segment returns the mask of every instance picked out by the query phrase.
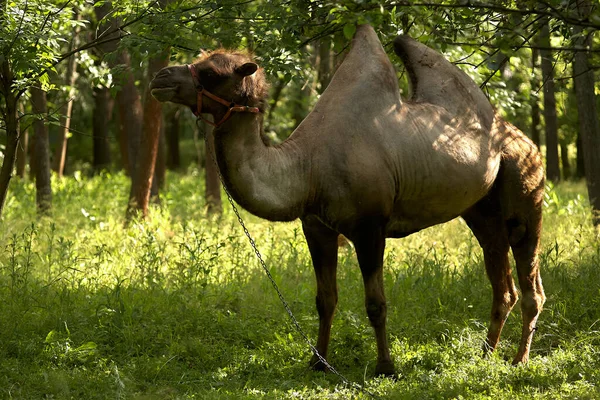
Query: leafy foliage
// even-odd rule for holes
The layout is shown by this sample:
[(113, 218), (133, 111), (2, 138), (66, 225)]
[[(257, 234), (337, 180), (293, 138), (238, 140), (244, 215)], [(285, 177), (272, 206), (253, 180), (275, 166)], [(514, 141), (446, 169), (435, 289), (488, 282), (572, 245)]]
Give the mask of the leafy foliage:
[(40, 79), (44, 89), (53, 88), (49, 81), (48, 72), (56, 72), (55, 68), (68, 37), (76, 26), (86, 27), (86, 22), (73, 20), (72, 7), (66, 7), (68, 3), (59, 5), (53, 2), (34, 0), (29, 1), (8, 1), (2, 13), (2, 24), (0, 24), (0, 63), (8, 60), (11, 64), (15, 82), (14, 90), (23, 91), (32, 83), (32, 79)]

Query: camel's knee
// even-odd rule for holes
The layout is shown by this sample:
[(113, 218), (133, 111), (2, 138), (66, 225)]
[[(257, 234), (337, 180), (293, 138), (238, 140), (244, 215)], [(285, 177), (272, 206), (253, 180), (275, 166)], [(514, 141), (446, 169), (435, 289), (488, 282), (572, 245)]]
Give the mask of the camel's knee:
[(503, 298), (503, 302), (508, 309), (508, 311), (512, 310), (519, 298), (518, 293), (513, 282), (513, 284), (509, 285), (509, 287)]
[(494, 305), (492, 312), (492, 319), (499, 321), (504, 321), (515, 305), (518, 300), (518, 294), (514, 286), (508, 289), (498, 300)]
[(522, 312), (524, 317), (531, 319), (535, 318), (539, 315), (543, 308), (546, 298), (543, 289), (539, 286), (538, 290), (534, 290), (523, 293), (523, 297), (521, 301), (521, 306)]
[(531, 311), (528, 313), (537, 315), (541, 311), (546, 299), (545, 293), (543, 288), (542, 281), (538, 268), (537, 257), (533, 256), (530, 263), (524, 264), (528, 267), (523, 272), (523, 266), (517, 262), (517, 266), (519, 270), (520, 280), (519, 278), (522, 294), (522, 302), (521, 306), (523, 311)]
[(366, 309), (368, 317), (372, 325), (376, 327), (383, 325), (385, 322), (387, 311), (387, 306), (385, 300), (368, 299), (366, 303)]

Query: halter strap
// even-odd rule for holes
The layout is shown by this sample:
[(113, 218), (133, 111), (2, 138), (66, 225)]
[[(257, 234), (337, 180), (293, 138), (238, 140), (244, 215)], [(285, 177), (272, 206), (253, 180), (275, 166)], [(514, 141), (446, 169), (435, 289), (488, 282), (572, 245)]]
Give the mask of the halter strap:
[[(236, 104), (234, 102), (230, 102), (211, 93), (204, 89), (200, 81), (197, 71), (192, 64), (188, 64), (187, 66), (193, 78), (197, 94), (197, 104), (196, 111), (193, 111), (194, 115), (199, 119), (215, 127), (218, 127), (228, 120), (233, 112), (243, 112), (258, 113), (260, 112), (259, 108)], [(219, 122), (215, 123), (202, 117), (202, 104), (204, 96), (221, 104), (228, 108), (227, 112)]]

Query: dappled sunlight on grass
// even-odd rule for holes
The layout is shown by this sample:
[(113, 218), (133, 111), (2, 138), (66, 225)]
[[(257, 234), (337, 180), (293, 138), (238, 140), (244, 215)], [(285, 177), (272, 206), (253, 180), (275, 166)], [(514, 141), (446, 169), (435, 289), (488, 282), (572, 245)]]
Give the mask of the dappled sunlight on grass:
[[(228, 204), (222, 216), (206, 217), (200, 175), (170, 175), (161, 197), (162, 207), (152, 207), (149, 219), (123, 226), (128, 182), (123, 174), (68, 178), (55, 182), (53, 216), (39, 219), (35, 213), (33, 184), (14, 181), (7, 203), (0, 240), (4, 250), (0, 257), (0, 392), (0, 397), (33, 398), (344, 398), (368, 396), (343, 385), (335, 375), (309, 371), (310, 350), (292, 325)], [(509, 364), (518, 344), (521, 326), (518, 305), (509, 317), (497, 353), (483, 358), (481, 349), (489, 320), (491, 293), (478, 243), (461, 219), (401, 239), (387, 241), (384, 281), (388, 300), (388, 327), (391, 351), (400, 379), (373, 378), (376, 353), (375, 340), (364, 309), (363, 284), (352, 246), (340, 247), (338, 275), (339, 303), (332, 331), (330, 362), (348, 378), (383, 398), (596, 398), (600, 379), (600, 247), (590, 220), (584, 184), (567, 183), (547, 189), (541, 259), (542, 275), (548, 299), (534, 338), (530, 364), (514, 367)], [(314, 340), (319, 324), (314, 300), (315, 286), (310, 257), (299, 223), (267, 223), (242, 211), (243, 217), (276, 282), (306, 333)]]

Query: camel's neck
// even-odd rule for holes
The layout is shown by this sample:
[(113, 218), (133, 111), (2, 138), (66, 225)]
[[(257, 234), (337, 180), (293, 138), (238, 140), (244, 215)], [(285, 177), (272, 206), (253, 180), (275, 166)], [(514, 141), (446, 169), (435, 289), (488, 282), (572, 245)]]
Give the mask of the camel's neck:
[(237, 113), (214, 132), (217, 160), (226, 185), (233, 198), (243, 207), (259, 217), (271, 220), (288, 221), (300, 217), (306, 204), (309, 193), (308, 177), (309, 171), (307, 159), (294, 142), (289, 140), (278, 146), (267, 146), (261, 138), (263, 114)]

